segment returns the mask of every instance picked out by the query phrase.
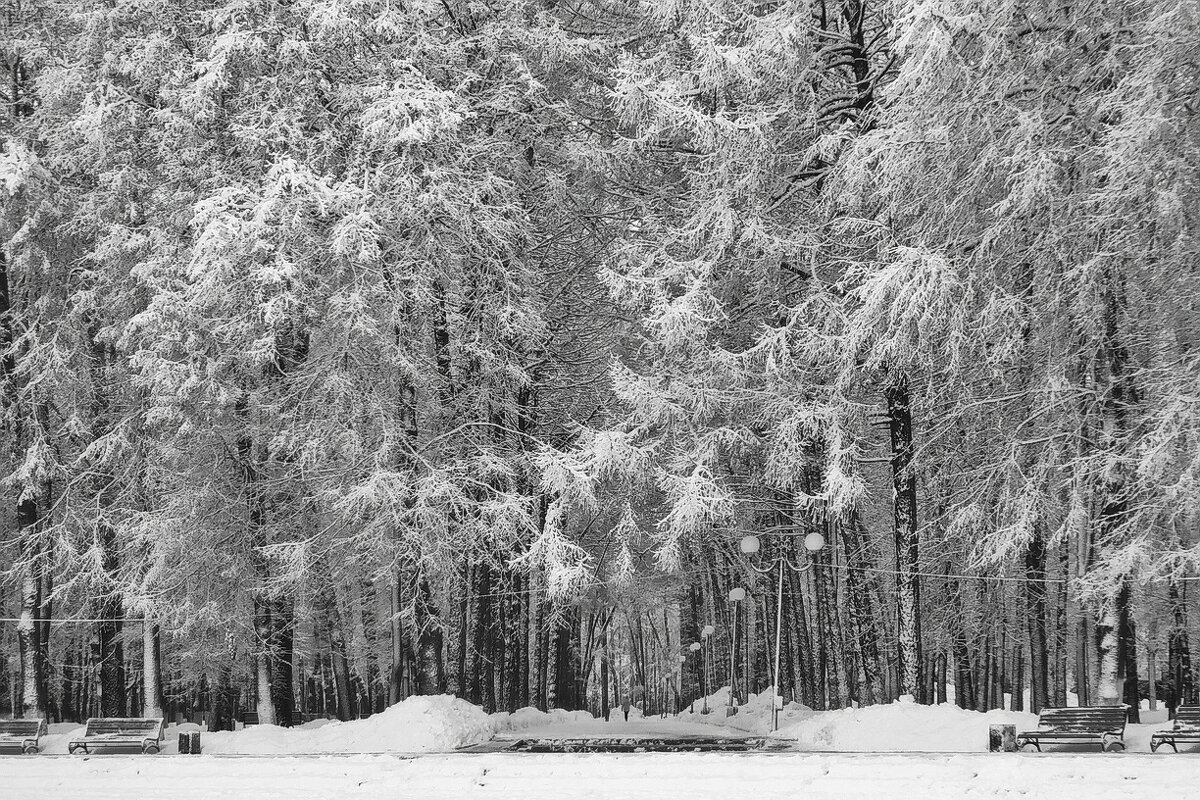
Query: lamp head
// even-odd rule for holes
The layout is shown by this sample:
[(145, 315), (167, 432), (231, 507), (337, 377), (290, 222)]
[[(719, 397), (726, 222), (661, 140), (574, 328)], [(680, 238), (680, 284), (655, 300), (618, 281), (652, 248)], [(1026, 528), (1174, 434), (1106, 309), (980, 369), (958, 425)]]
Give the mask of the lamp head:
[(758, 553), (760, 549), (760, 541), (758, 537), (754, 535), (747, 535), (742, 538), (740, 542), (740, 549), (743, 554), (749, 555), (753, 555)]
[(738, 602), (744, 600), (746, 596), (745, 588), (739, 587), (735, 587), (729, 591), (729, 601)]
[(816, 552), (820, 550), (824, 547), (825, 541), (823, 535), (815, 531), (806, 535), (804, 542), (805, 548), (810, 552)]

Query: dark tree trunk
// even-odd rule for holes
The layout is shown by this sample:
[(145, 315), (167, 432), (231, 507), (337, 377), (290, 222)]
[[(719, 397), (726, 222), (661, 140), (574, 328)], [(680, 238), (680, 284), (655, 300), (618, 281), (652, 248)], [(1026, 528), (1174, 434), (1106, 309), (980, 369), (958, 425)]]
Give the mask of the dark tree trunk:
[(1012, 688), (1011, 711), (1024, 711), (1024, 666), (1023, 649), (1019, 644), (1014, 648), (1013, 661)]
[(853, 513), (846, 523), (837, 526), (840, 531), (848, 568), (845, 572), (848, 617), (850, 624), (850, 636), (853, 643), (852, 649), (857, 665), (858, 701), (864, 705), (883, 701), (878, 642), (878, 628), (872, 596), (872, 577), (861, 568), (868, 566), (868, 555), (865, 551), (865, 541), (861, 533), (861, 520), (857, 513)]
[(824, 611), (821, 634), (825, 644), (826, 662), (829, 690), (828, 699), (831, 706), (835, 708), (847, 708), (850, 704), (849, 691), (845, 660), (845, 643), (837, 607), (832, 571), (830, 564), (831, 555), (830, 548), (834, 545), (831, 537), (826, 540), (831, 544), (813, 555), (818, 593)]
[(947, 701), (947, 686), (948, 670), (946, 653), (943, 651), (938, 653), (935, 674), (935, 703), (944, 705)]
[[(785, 607), (791, 612), (785, 611), (785, 620), (789, 620), (790, 642), (793, 647), (793, 665), (797, 674), (796, 689), (802, 703), (813, 708), (820, 708), (819, 691), (818, 682), (814, 665), (812, 640), (810, 636), (804, 601), (802, 577), (788, 569), (785, 591)], [(716, 687), (709, 686), (710, 693)]]
[(216, 690), (214, 695), (213, 712), (213, 730), (220, 731), (231, 731), (235, 729), (235, 723), (239, 690), (233, 682), (232, 674), (234, 654), (229, 651), (219, 667)]
[(422, 574), (417, 580), (416, 592), (417, 598), (415, 619), (418, 627), (417, 640), (417, 693), (423, 695), (440, 694), (446, 692), (446, 680), (443, 656), (443, 633), (441, 621), (427, 580)]
[(1054, 618), (1054, 639), (1053, 681), (1048, 701), (1054, 707), (1061, 708), (1067, 706), (1067, 668), (1070, 660), (1069, 649), (1067, 610), (1068, 599), (1066, 578), (1069, 574), (1068, 548), (1064, 544), (1059, 546), (1060, 573), (1062, 578), (1057, 585)]
[[(401, 612), (403, 606), (401, 582), (403, 576), (397, 573), (394, 577), (395, 584), (391, 587), (390, 596), (391, 614), (389, 622), (390, 636), (390, 665), (388, 675), (388, 704), (393, 705), (402, 701), (404, 697), (402, 689), (404, 653), (405, 645)], [(460, 673), (458, 690), (461, 695), (463, 678)]]
[[(102, 621), (97, 624), (97, 636), (99, 645), (100, 691), (100, 707), (102, 717), (126, 717), (125, 672), (124, 651), (122, 637), (122, 603), (114, 588), (99, 602), (97, 615)], [(100, 537), (104, 562), (102, 566), (107, 575), (115, 576), (117, 569), (116, 532), (110, 525), (100, 522)]]
[[(951, 581), (948, 587), (948, 593), (954, 600), (954, 606), (957, 611), (952, 623), (953, 638), (952, 651), (954, 664), (955, 702), (962, 709), (972, 709), (976, 707), (974, 688), (973, 672), (963, 616), (963, 606), (959, 583)], [(951, 572), (948, 564), (945, 571)]]
[(294, 673), (294, 608), (290, 600), (279, 598), (272, 603), (271, 619), (271, 669), (272, 673), (271, 692), (276, 714), (276, 724), (291, 727), (295, 710)]
[(903, 694), (919, 698), (921, 691), (921, 637), (919, 613), (920, 605), (919, 578), (919, 553), (916, 482), (911, 466), (913, 451), (913, 439), (909, 389), (906, 376), (900, 374), (885, 391), (891, 446), (891, 466), (893, 479), (896, 565), (898, 646), (900, 687)]
[(1117, 596), (1117, 612), (1119, 624), (1118, 633), (1118, 648), (1119, 678), (1122, 682), (1123, 702), (1129, 707), (1128, 721), (1133, 724), (1140, 724), (1139, 681), (1135, 627), (1130, 606), (1131, 586), (1126, 582)]
[(472, 622), (474, 631), (473, 639), (470, 700), (477, 705), (481, 705), (488, 714), (497, 711), (495, 684), (494, 643), (493, 594), (492, 569), (487, 563), (481, 563), (474, 566), (474, 594), (475, 611)]
[(271, 617), (271, 606), (261, 589), (253, 592), (253, 605), (255, 644), (254, 662), (257, 696), (256, 711), (260, 725), (277, 725), (277, 713), (274, 703), (272, 684), (274, 666), (272, 649), (273, 637), (273, 627)]
[(1029, 639), (1030, 659), (1031, 701), (1030, 712), (1037, 713), (1047, 706), (1049, 690), (1048, 677), (1048, 646), (1046, 628), (1047, 609), (1045, 576), (1046, 550), (1040, 530), (1036, 530), (1030, 540), (1024, 556), (1026, 580), (1024, 584), (1026, 605), (1025, 614)]
[(586, 698), (581, 698), (579, 691), (579, 636), (580, 620), (578, 608), (573, 607), (564, 611), (556, 628), (555, 635), (555, 707), (571, 710), (583, 710), (586, 706)]
[(25, 498), (17, 503), (17, 525), (22, 558), (21, 577), (21, 614), (17, 629), (20, 664), (18, 700), (14, 701), (14, 715), (27, 718), (46, 717), (45, 699), (40, 688), (44, 682), (43, 672), (44, 664), (40, 657), (42, 628), (38, 619), (42, 605), (39, 561), (33, 541), (34, 528), (38, 520), (38, 511), (35, 499)]
[(1181, 596), (1178, 583), (1173, 580), (1168, 583), (1169, 600), (1172, 608), (1172, 626), (1168, 634), (1168, 680), (1171, 690), (1169, 706), (1173, 714), (1175, 708), (1179, 705), (1192, 705), (1198, 702), (1195, 682), (1192, 670), (1187, 623), (1186, 603)]

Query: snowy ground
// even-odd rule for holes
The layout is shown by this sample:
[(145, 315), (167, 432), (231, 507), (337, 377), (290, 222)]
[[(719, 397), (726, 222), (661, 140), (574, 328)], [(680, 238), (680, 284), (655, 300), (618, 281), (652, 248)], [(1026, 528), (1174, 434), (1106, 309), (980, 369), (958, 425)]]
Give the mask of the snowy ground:
[(41, 757), (0, 759), (0, 796), (17, 800), (159, 797), (175, 800), (242, 798), (249, 800), (298, 800), (344, 798), (364, 800), (495, 798), (563, 800), (567, 798), (729, 800), (735, 798), (948, 800), (967, 798), (1053, 798), (1060, 800), (1192, 797), (1197, 765), (1190, 756), (974, 754), (970, 755), (734, 754), (497, 754), (435, 755), (406, 759), (388, 756), (315, 757), (107, 756), (85, 758)]
[(202, 732), (204, 756), (175, 756), (178, 730), (169, 727), (164, 752), (156, 756), (126, 755), (66, 756), (67, 741), (82, 730), (78, 725), (53, 725), (41, 756), (0, 757), (0, 800), (162, 796), (174, 799), (235, 797), (256, 800), (320, 798), (588, 798), (828, 798), (1057, 798), (1061, 800), (1193, 796), (1197, 753), (1148, 755), (1149, 734), (1165, 726), (1164, 712), (1143, 712), (1146, 723), (1126, 728), (1129, 753), (1108, 755), (1091, 752), (985, 754), (989, 724), (1010, 723), (1022, 730), (1036, 725), (1035, 715), (1000, 711), (978, 714), (947, 705), (931, 707), (905, 703), (821, 713), (793, 704), (783, 711), (779, 736), (796, 750), (782, 753), (534, 754), (449, 752), (461, 747), (496, 746), (524, 738), (645, 737), (764, 734), (769, 730), (768, 697), (753, 698), (732, 717), (723, 715), (723, 694), (710, 698), (711, 714), (687, 713), (675, 718), (644, 717), (634, 708), (630, 720), (602, 721), (580, 712), (522, 710), (513, 714), (487, 714), (463, 701), (448, 697), (414, 698), (366, 720), (344, 723), (322, 721), (291, 730), (264, 726), (228, 733)]

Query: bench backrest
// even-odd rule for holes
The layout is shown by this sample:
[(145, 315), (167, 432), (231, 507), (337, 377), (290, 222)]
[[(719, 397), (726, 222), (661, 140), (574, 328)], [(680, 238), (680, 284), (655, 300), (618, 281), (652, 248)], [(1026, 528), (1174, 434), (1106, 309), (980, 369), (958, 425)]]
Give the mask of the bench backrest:
[(0, 736), (26, 738), (36, 738), (46, 733), (45, 721), (41, 719), (5, 719), (0, 721)]
[(1056, 731), (1085, 733), (1094, 732), (1124, 731), (1128, 713), (1124, 706), (1106, 706), (1104, 707), (1090, 707), (1043, 709), (1039, 714), (1038, 729), (1042, 731)]
[(1174, 723), (1175, 729), (1200, 729), (1200, 706), (1180, 706), (1176, 708)]
[(158, 740), (163, 738), (163, 718), (88, 718), (85, 735), (87, 737), (109, 735), (125, 736), (154, 739)]

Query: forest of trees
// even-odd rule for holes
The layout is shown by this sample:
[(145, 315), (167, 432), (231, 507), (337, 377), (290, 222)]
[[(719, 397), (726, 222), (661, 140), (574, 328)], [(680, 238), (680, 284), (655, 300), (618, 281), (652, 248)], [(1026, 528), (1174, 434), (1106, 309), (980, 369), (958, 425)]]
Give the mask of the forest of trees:
[[(280, 725), (304, 715), (365, 716), (413, 694), (454, 693), (495, 712), (531, 705), (605, 712), (631, 692), (651, 711), (672, 711), (730, 678), (742, 699), (773, 684), (778, 559), (790, 561), (782, 582), (780, 693), (818, 709), (890, 701), (902, 695), (978, 708), (1131, 703), (1140, 696), (1199, 701), (1190, 663), (1200, 552), (1200, 2), (1194, 0), (153, 0), (0, 0), (0, 713), (73, 721), (91, 715), (211, 713), (220, 728), (247, 710)], [(748, 533), (763, 543), (753, 557), (738, 548)]]

